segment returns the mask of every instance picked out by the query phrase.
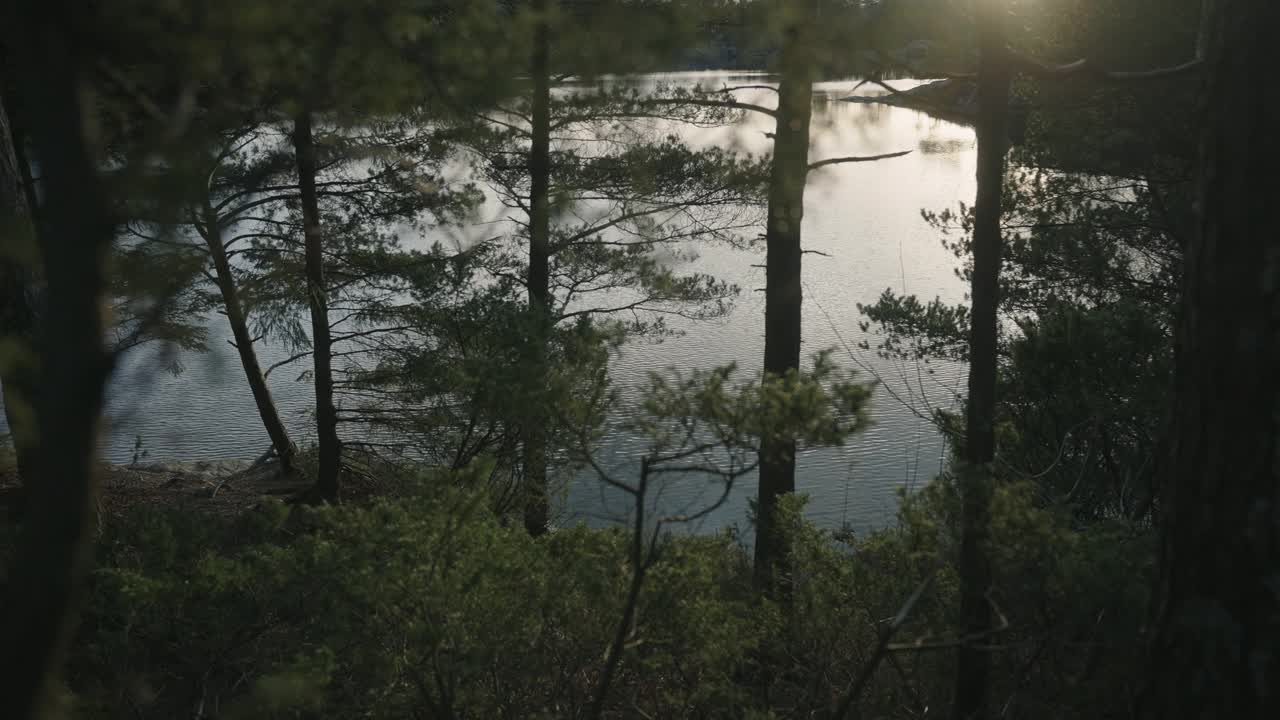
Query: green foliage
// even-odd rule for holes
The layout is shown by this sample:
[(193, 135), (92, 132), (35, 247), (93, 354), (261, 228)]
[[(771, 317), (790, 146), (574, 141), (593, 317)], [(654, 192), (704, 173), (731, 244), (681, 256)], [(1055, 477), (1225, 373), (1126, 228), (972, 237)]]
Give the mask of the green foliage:
[[(1126, 516), (1139, 515), (1152, 498), (1155, 468), (1173, 359), (1169, 347), (1169, 327), (1143, 304), (1123, 300), (1112, 305), (1084, 310), (1068, 304), (1053, 305), (1035, 321), (1022, 323), (1023, 338), (1012, 345), (1009, 369), (1002, 384), (1011, 399), (1004, 408), (1005, 446), (1018, 452), (1007, 459), (1011, 471), (1024, 477), (1037, 476), (1046, 494), (1072, 502), (1082, 518), (1102, 519), (1118, 512)], [(1057, 392), (1065, 379), (1071, 381), (1071, 393)]]
[[(100, 113), (88, 136), (100, 144), (123, 234), (109, 263), (117, 351), (154, 338), (193, 351), (206, 340), (189, 322), (218, 303), (204, 283), (206, 240), (228, 251), (255, 329), (305, 351), (301, 224), (287, 116), (303, 107), (316, 111), (325, 250), (349, 418), (388, 435), (436, 468), (405, 496), (355, 506), (306, 509), (269, 504), (234, 520), (150, 510), (108, 524), (69, 678), (73, 710), (84, 717), (581, 717), (593, 702), (632, 587), (639, 587), (635, 618), (622, 627), (621, 662), (604, 706), (609, 717), (802, 717), (826, 714), (869, 667), (874, 680), (856, 700), (868, 716), (919, 717), (946, 702), (957, 615), (958, 493), (949, 475), (902, 501), (899, 526), (863, 537), (820, 531), (803, 520), (803, 498), (784, 499), (791, 594), (780, 608), (751, 589), (746, 554), (731, 535), (679, 538), (660, 532), (689, 515), (651, 517), (634, 532), (565, 527), (534, 541), (506, 521), (518, 480), (523, 430), (543, 424), (557, 470), (590, 461), (616, 398), (608, 381), (609, 359), (627, 338), (667, 334), (664, 314), (702, 320), (726, 314), (739, 288), (679, 266), (697, 256), (692, 241), (752, 246), (769, 162), (645, 132), (640, 117), (710, 127), (734, 121), (727, 90), (636, 89), (600, 75), (664, 67), (711, 25), (764, 59), (805, 16), (805, 53), (829, 74), (902, 65), (901, 47), (926, 40), (932, 62), (968, 62), (968, 13), (957, 2), (551, 2), (548, 17), (534, 17), (529, 3), (430, 0), (222, 3), (131, 0), (98, 6), (69, 22), (95, 64), (86, 87)], [(1007, 184), (997, 472), (989, 545), (998, 630), (983, 638), (999, 669), (992, 690), (1009, 716), (1121, 716), (1135, 685), (1154, 548), (1141, 522), (1148, 508), (1170, 369), (1182, 237), (1193, 227), (1184, 181), (1191, 168), (1186, 88), (1169, 86), (1134, 92), (1063, 85), (1019, 87), (1034, 110)], [(844, 375), (821, 353), (812, 370), (737, 384), (734, 368), (651, 377), (638, 415), (625, 425), (652, 442), (643, 473), (709, 473), (729, 488), (757, 464), (763, 439), (796, 438), (806, 445), (841, 444), (865, 425), (870, 387)], [(1130, 67), (1182, 60), (1195, 3), (1025, 2), (1009, 2), (1012, 44), (1040, 55)], [(551, 26), (553, 94), (549, 318), (531, 316), (525, 288), (531, 103), (526, 73), (535, 21)], [(967, 359), (968, 308), (887, 293), (861, 312), (886, 334), (880, 351), (926, 361)], [(400, 237), (465, 223), (484, 183), (514, 214), (509, 230), (486, 240), (406, 250)], [(972, 212), (927, 212), (968, 279)], [(876, 657), (886, 621), (928, 580), (884, 660)], [(1132, 27), (1153, 17), (1178, 28), (1168, 43)], [(645, 517), (648, 486), (617, 478)], [(8, 340), (0, 350), (6, 368), (34, 364)], [(958, 416), (941, 416), (943, 431), (958, 438)], [(451, 174), (465, 164), (476, 184)]]
[[(537, 543), (489, 513), (484, 495), (454, 489), (457, 478), (436, 478), (409, 499), (363, 507), (289, 511), (268, 507), (237, 524), (144, 513), (115, 531), (107, 542), (72, 680), (85, 716), (108, 716), (133, 706), (143, 717), (167, 717), (200, 704), (234, 708), (233, 717), (283, 717), (311, 705), (328, 717), (442, 717), (450, 712), (469, 717), (559, 717), (590, 699), (593, 678), (618, 617), (625, 586), (625, 537), (617, 532), (570, 528)], [(624, 666), (618, 696), (658, 714), (713, 711), (740, 695), (728, 681), (759, 639), (761, 608), (748, 590), (742, 552), (725, 538), (669, 539), (649, 578)]]
[[(554, 139), (550, 153), (552, 215), (548, 250), (553, 322), (565, 322), (584, 315), (630, 317), (627, 327), (634, 335), (659, 335), (670, 332), (662, 318), (667, 313), (700, 320), (726, 315), (740, 289), (703, 273), (683, 273), (677, 268), (697, 258), (697, 244), (721, 243), (741, 247), (751, 243), (745, 236), (757, 230), (769, 163), (718, 148), (695, 150), (676, 136), (654, 134), (633, 121), (656, 116), (709, 126), (725, 124), (730, 116), (720, 110), (682, 104), (702, 95), (665, 95), (665, 88), (644, 91), (615, 80), (615, 84), (574, 85), (552, 96), (551, 117)], [(507, 113), (498, 113), (491, 123), (459, 129), (474, 155), (473, 171), (512, 212), (525, 214), (531, 188), (526, 156), (532, 133), (527, 121), (532, 98), (524, 97)], [(503, 241), (504, 251), (490, 255), (485, 269), (497, 277), (523, 277), (527, 260), (528, 230), (519, 222)], [(657, 109), (649, 103), (658, 94), (670, 102)]]
[[(432, 474), (408, 497), (356, 507), (293, 508), (271, 503), (237, 519), (145, 510), (108, 524), (68, 682), (75, 717), (170, 718), (195, 711), (233, 718), (338, 717), (576, 717), (588, 707), (627, 594), (631, 538), (619, 529), (564, 528), (536, 541), (491, 513), (485, 493), (469, 490), (489, 469), (480, 464), (456, 474)], [(787, 613), (752, 590), (748, 555), (729, 535), (660, 537), (606, 708), (607, 717), (782, 717), (828, 712), (869, 664), (886, 623), (927, 577), (934, 580), (894, 637), (892, 657), (881, 662), (857, 704), (867, 716), (908, 718), (946, 701), (949, 691), (950, 643), (954, 637), (958, 499), (946, 478), (903, 500), (899, 526), (858, 537), (818, 529), (803, 520), (804, 498), (787, 498), (781, 510), (791, 549), (794, 590)], [(1120, 715), (1135, 685), (1153, 556), (1149, 533), (1120, 523), (1080, 526), (1061, 507), (1044, 507), (1029, 482), (999, 482), (993, 507), (993, 601), (1008, 625), (990, 638), (998, 669), (993, 693), (1021, 716)]]
[[(1042, 105), (1042, 117), (1034, 117), (1026, 143), (1014, 151), (1003, 198), (1004, 264), (1000, 280), (999, 413), (999, 464), (1005, 473), (1039, 483), (1043, 502), (1070, 502), (1080, 520), (1144, 516), (1153, 507), (1155, 462), (1164, 425), (1173, 361), (1173, 308), (1177, 303), (1183, 239), (1195, 230), (1186, 180), (1194, 154), (1181, 93), (1169, 93), (1158, 99), (1126, 99), (1159, 116), (1142, 120), (1095, 98), (1086, 107), (1103, 109), (1099, 117), (1086, 119)], [(895, 356), (918, 359), (965, 360), (969, 330), (968, 307), (885, 293), (877, 304), (859, 308), (868, 319), (863, 328), (883, 331), (876, 349)], [(962, 203), (958, 209), (923, 213), (959, 261), (958, 276), (970, 280), (973, 209)], [(960, 442), (963, 435), (944, 425)]]
[(177, 374), (183, 367), (176, 359), (178, 351), (200, 352), (208, 350), (208, 333), (204, 323), (205, 314), (210, 308), (207, 296), (200, 291), (196, 279), (203, 269), (203, 259), (186, 248), (175, 249), (158, 244), (119, 242), (113, 249), (109, 262), (111, 308), (110, 345), (115, 352), (124, 352), (147, 343), (159, 344), (169, 370)]
[(786, 376), (739, 384), (732, 383), (735, 365), (668, 378), (651, 372), (642, 405), (642, 414), (630, 424), (651, 441), (654, 452), (660, 456), (673, 451), (686, 452), (695, 423), (702, 423), (698, 429), (707, 436), (698, 439), (716, 449), (756, 452), (768, 438), (794, 438), (809, 445), (839, 445), (866, 425), (865, 407), (872, 387), (854, 381), (852, 376), (839, 370), (831, 360), (831, 350), (816, 355), (812, 371), (790, 371)]
[[(863, 332), (869, 331), (874, 322), (885, 334), (875, 349), (883, 356), (928, 360), (934, 358), (948, 359), (965, 362), (968, 354), (969, 308), (964, 305), (949, 306), (936, 299), (923, 305), (915, 296), (899, 296), (887, 288), (875, 305), (858, 305), (858, 309), (869, 319), (861, 325)], [(868, 340), (862, 343), (863, 349), (872, 349)]]
[[(1000, 477), (996, 484), (991, 511), (991, 535), (988, 541), (993, 576), (992, 604), (1003, 630), (990, 636), (995, 663), (993, 697), (1008, 699), (1011, 713), (1020, 716), (1123, 716), (1141, 683), (1145, 644), (1142, 636), (1155, 562), (1154, 533), (1148, 528), (1119, 521), (1079, 524), (1066, 504), (1046, 505), (1036, 483)], [(960, 498), (952, 478), (944, 476), (917, 495), (903, 498), (900, 529), (877, 533), (873, 543), (897, 547), (922, 561), (951, 566), (959, 551), (958, 519)], [(935, 636), (923, 638), (926, 644), (946, 639)], [(953, 580), (944, 580), (941, 587), (950, 587)]]

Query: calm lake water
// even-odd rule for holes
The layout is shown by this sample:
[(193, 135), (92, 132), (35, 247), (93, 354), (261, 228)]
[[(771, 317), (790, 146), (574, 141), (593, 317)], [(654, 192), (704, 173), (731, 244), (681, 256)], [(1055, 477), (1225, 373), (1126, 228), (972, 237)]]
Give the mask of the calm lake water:
[[(897, 489), (926, 483), (940, 469), (946, 448), (936, 430), (916, 413), (953, 406), (964, 385), (963, 367), (885, 360), (857, 346), (865, 339), (856, 305), (874, 302), (885, 288), (958, 303), (965, 291), (955, 274), (956, 259), (940, 246), (938, 234), (922, 220), (920, 209), (943, 209), (974, 198), (976, 149), (972, 130), (905, 109), (842, 102), (857, 82), (825, 82), (816, 88), (812, 159), (913, 150), (909, 156), (882, 162), (828, 167), (811, 174), (804, 224), (805, 249), (823, 252), (805, 256), (804, 342), (806, 355), (834, 346), (838, 361), (884, 383), (875, 392), (869, 413), (874, 424), (844, 448), (805, 450), (798, 459), (798, 489), (810, 496), (809, 514), (822, 525), (866, 530), (892, 521)], [(221, 316), (211, 317), (211, 352), (181, 358), (186, 370), (179, 375), (157, 374), (151, 350), (128, 358), (112, 386), (103, 454), (111, 462), (129, 462), (139, 435), (150, 460), (230, 459), (256, 457), (268, 445)], [(694, 267), (740, 285), (744, 290), (730, 316), (710, 322), (675, 321), (686, 334), (657, 343), (629, 345), (613, 363), (615, 384), (634, 388), (649, 370), (709, 368), (736, 361), (744, 375), (759, 371), (763, 350), (763, 287), (763, 255), (712, 247), (702, 251)], [(561, 519), (606, 522), (625, 516), (628, 506), (588, 473), (567, 480)], [(759, 154), (768, 152), (773, 119), (757, 114), (728, 129), (669, 128), (696, 143), (716, 143)], [(272, 390), (297, 439), (309, 438), (311, 385), (297, 379), (301, 365), (271, 375)], [(602, 463), (621, 474), (633, 473), (645, 446), (638, 438), (620, 435), (610, 438), (598, 454)], [(664, 507), (695, 509), (719, 493), (704, 480), (685, 478), (661, 489)], [(694, 530), (746, 523), (747, 499), (755, 495), (755, 478), (741, 479), (727, 503)], [(664, 81), (736, 85), (744, 82), (742, 74), (691, 73), (656, 77)], [(261, 350), (264, 366), (287, 356), (283, 348), (267, 344)], [(772, 105), (771, 92), (739, 91), (740, 99)], [(507, 213), (491, 202), (476, 219), (477, 226)], [(768, 77), (752, 76), (747, 81), (760, 84)]]

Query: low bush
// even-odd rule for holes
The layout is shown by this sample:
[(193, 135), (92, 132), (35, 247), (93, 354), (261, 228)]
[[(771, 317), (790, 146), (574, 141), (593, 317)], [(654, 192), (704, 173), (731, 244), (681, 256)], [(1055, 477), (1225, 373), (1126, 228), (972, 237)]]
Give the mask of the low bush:
[[(68, 679), (69, 704), (76, 716), (98, 718), (587, 718), (627, 597), (631, 535), (621, 529), (564, 528), (535, 541), (491, 513), (484, 497), (444, 481), (427, 483), (419, 492), (357, 506), (306, 508), (272, 504), (233, 519), (154, 511), (135, 513), (107, 525)], [(664, 537), (648, 574), (604, 708), (605, 717), (827, 717), (858, 687), (857, 703), (865, 717), (929, 717), (946, 706), (956, 632), (954, 488), (944, 479), (903, 500), (899, 525), (861, 537), (819, 530), (801, 519), (802, 499), (788, 505), (792, 575), (787, 596), (772, 601), (754, 591), (747, 552), (731, 534)], [(994, 695), (1007, 717), (1122, 716), (1132, 695), (1150, 554), (1145, 535), (1123, 526), (1072, 526), (1071, 514), (1037, 506), (1028, 486), (1010, 482), (996, 493), (993, 602), (1005, 623), (982, 642), (998, 657)], [(928, 587), (892, 638), (884, 638), (888, 622), (923, 583)]]

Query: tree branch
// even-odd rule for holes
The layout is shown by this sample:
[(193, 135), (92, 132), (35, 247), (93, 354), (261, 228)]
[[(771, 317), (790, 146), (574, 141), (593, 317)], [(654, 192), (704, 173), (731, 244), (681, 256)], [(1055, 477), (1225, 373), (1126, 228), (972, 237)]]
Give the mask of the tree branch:
[(810, 172), (827, 166), (839, 164), (872, 162), (904, 156), (914, 152), (909, 150), (871, 156), (855, 156), (827, 159), (810, 164), (808, 168)]
[(304, 352), (296, 354), (286, 359), (275, 363), (270, 366), (264, 371), (263, 376), (265, 378), (269, 377), (271, 373), (275, 370), (304, 358), (309, 357), (312, 353), (311, 349)]
[(777, 87), (768, 85), (742, 85), (740, 86), (727, 86), (722, 88), (721, 91), (726, 93), (741, 90), (765, 90), (777, 93), (778, 91)]
[(1122, 82), (1141, 81), (1176, 77), (1199, 71), (1203, 66), (1203, 61), (1199, 58), (1174, 66), (1138, 71), (1112, 71), (1101, 67), (1087, 58), (1060, 65), (1052, 65), (1023, 54), (1010, 51), (1008, 56), (1015, 70), (1027, 75), (1041, 79), (1055, 79), (1079, 76), (1111, 82)]
[(651, 99), (645, 100), (640, 104), (676, 106), (685, 105), (701, 107), (714, 107), (758, 112), (773, 117), (777, 117), (777, 111), (760, 105), (726, 100), (713, 100), (682, 98), (673, 98), (669, 99)]
[(845, 717), (859, 698), (880, 664), (889, 653), (891, 639), (906, 621), (915, 607), (934, 581), (936, 573), (930, 573), (911, 595), (881, 634), (879, 642), (870, 660), (865, 664), (839, 704), (833, 716), (834, 720), (840, 720)]

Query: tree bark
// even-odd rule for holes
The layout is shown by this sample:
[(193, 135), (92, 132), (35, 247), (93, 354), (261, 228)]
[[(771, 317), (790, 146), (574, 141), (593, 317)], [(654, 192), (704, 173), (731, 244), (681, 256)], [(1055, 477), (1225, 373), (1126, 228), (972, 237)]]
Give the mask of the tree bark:
[(1003, 30), (1004, 0), (979, 0), (977, 20), (980, 55), (977, 86), (979, 107), (976, 130), (978, 145), (977, 195), (974, 210), (971, 332), (966, 430), (959, 476), (961, 499), (961, 544), (959, 562), (961, 613), (964, 635), (975, 639), (959, 646), (951, 715), (954, 720), (973, 720), (987, 715), (990, 662), (986, 652), (978, 648), (993, 625), (988, 594), (992, 579), (987, 545), (989, 532), (995, 433), (999, 285), (1002, 257), (1001, 203), (1008, 138), (1008, 118), (1011, 72)]
[(316, 186), (317, 160), (312, 128), (313, 118), (310, 109), (303, 109), (295, 118), (293, 141), (299, 176), (305, 246), (305, 269), (307, 281), (307, 295), (312, 324), (312, 333), (317, 430), (319, 457), (315, 490), (319, 500), (332, 503), (340, 502), (340, 484), (341, 446), (337, 431), (337, 415), (334, 397), (332, 366), (332, 338), (329, 320), (327, 289), (324, 274), (323, 239)]
[[(801, 351), (802, 259), (801, 239), (812, 107), (812, 85), (816, 69), (802, 29), (811, 18), (793, 19), (782, 50), (773, 161), (769, 186), (766, 237), (766, 288), (764, 376), (784, 378), (799, 369)], [(756, 584), (767, 589), (779, 582), (786, 551), (777, 515), (778, 500), (795, 490), (795, 439), (771, 437), (762, 441), (756, 514), (755, 575)]]
[(32, 223), (38, 230), (39, 224), (39, 212), (40, 202), (37, 181), (33, 175), (30, 159), (26, 144), (30, 134), (21, 123), (21, 115), (16, 121), (12, 113), (9, 117), (11, 139), (13, 143), (12, 149), (16, 158), (23, 189), (27, 200), (27, 205), (31, 215)]
[(550, 148), (551, 121), (550, 116), (550, 37), (548, 0), (535, 0), (534, 11), (536, 15), (531, 63), (532, 90), (531, 107), (531, 142), (528, 160), (530, 178), (529, 259), (527, 286), (530, 318), (528, 358), (531, 390), (523, 431), (524, 519), (526, 529), (533, 537), (546, 532), (549, 519), (549, 505), (546, 426), (549, 419), (537, 392), (545, 385), (548, 340), (551, 327), (550, 266), (550, 182), (551, 169)]
[(61, 27), (76, 11), (60, 2), (26, 3), (0, 12), (0, 21), (23, 30), (12, 35), (24, 106), (31, 112), (33, 140), (41, 161), (46, 215), (39, 241), (48, 291), (47, 314), (38, 343), (41, 370), (37, 414), (38, 443), (32, 460), (37, 481), (31, 484), (26, 520), (7, 575), (0, 617), (0, 694), (7, 717), (24, 720), (41, 716), (74, 631), (78, 600), (88, 566), (95, 499), (95, 455), (99, 416), (112, 361), (105, 349), (102, 309), (105, 259), (115, 231), (82, 120), (88, 110), (82, 97), (80, 68), (74, 64), (84, 54)]
[(204, 223), (200, 230), (204, 238), (214, 265), (215, 275), (236, 348), (259, 414), (284, 471), (292, 470), (297, 450), (282, 421), (257, 357), (254, 340), (249, 331), (247, 319), (224, 245), (218, 216), (207, 202), (204, 209)]
[(1207, 30), (1207, 71), (1198, 183), (1200, 222), (1185, 254), (1183, 293), (1178, 333), (1170, 456), (1163, 473), (1160, 500), (1161, 572), (1155, 595), (1149, 689), (1141, 712), (1147, 718), (1280, 718), (1280, 374), (1280, 235), (1276, 231), (1271, 177), (1280, 163), (1280, 94), (1256, 84), (1280, 59), (1273, 30), (1280, 25), (1280, 5), (1266, 0), (1216, 0)]
[(35, 228), (19, 161), (15, 138), (2, 98), (0, 98), (0, 241), (3, 245), (0, 249), (0, 335), (4, 356), (0, 357), (0, 386), (4, 394), (4, 410), (20, 479), (24, 483), (33, 476), (32, 458), (35, 442), (36, 369), (34, 365), (36, 314), (34, 307), (33, 254)]

